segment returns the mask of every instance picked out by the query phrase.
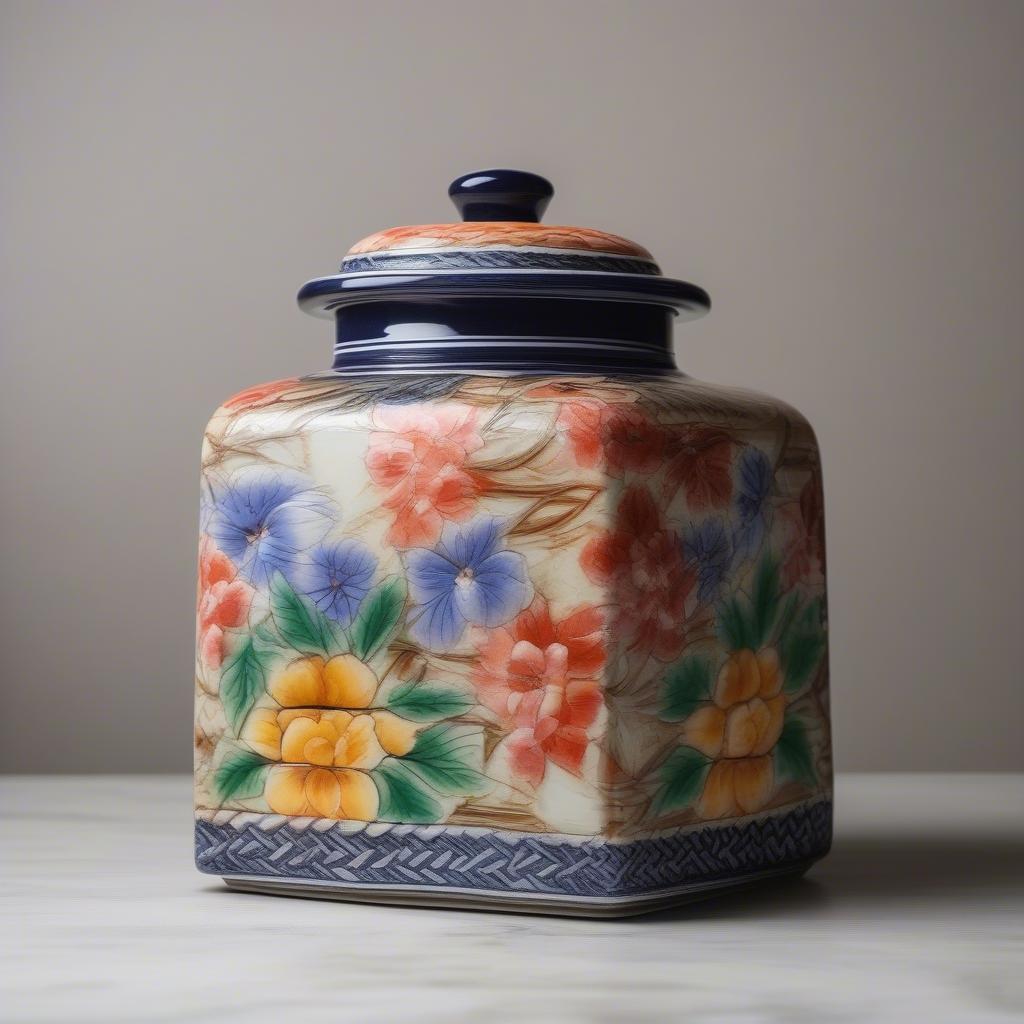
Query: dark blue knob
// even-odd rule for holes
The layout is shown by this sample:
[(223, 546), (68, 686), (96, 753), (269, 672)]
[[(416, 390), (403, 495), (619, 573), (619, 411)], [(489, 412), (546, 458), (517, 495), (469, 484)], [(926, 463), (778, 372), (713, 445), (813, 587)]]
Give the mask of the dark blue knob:
[(493, 169), (473, 172), (457, 178), (449, 187), (449, 195), (464, 221), (494, 221), (539, 222), (554, 192), (553, 186), (547, 179), (532, 173), (508, 169)]

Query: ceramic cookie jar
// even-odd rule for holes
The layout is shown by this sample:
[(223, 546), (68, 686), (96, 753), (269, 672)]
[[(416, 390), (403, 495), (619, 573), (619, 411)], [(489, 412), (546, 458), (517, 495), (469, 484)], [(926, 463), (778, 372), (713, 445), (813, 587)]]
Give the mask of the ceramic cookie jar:
[(694, 381), (675, 367), (671, 327), (708, 312), (709, 297), (697, 286), (664, 277), (644, 247), (598, 230), (540, 224), (553, 188), (533, 173), (490, 169), (458, 178), (449, 190), (462, 222), (391, 228), (355, 244), (336, 273), (305, 284), (299, 306), (335, 324), (333, 368), (324, 372), (247, 388), (221, 405), (206, 429), (203, 449), (195, 697), (195, 843), (198, 868), (242, 889), (397, 903), (427, 903), (599, 916), (633, 914), (769, 877), (802, 872), (829, 848), (832, 810), (822, 483), (817, 441), (803, 416), (775, 399)]

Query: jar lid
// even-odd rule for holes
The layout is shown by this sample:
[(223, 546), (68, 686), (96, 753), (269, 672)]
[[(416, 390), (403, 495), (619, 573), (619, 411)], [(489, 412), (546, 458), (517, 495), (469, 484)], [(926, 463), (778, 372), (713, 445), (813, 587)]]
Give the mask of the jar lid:
[(524, 297), (605, 300), (647, 304), (670, 309), (685, 320), (705, 315), (711, 305), (706, 291), (694, 285), (665, 277), (646, 248), (622, 237), (591, 228), (540, 224), (540, 219), (555, 192), (550, 182), (538, 175), (518, 170), (495, 169), (472, 172), (456, 179), (447, 191), (463, 219), (460, 223), (413, 225), (383, 230), (356, 243), (342, 261), (340, 274), (310, 280), (299, 292), (300, 308), (315, 315), (333, 317), (340, 308), (358, 303), (406, 299)]

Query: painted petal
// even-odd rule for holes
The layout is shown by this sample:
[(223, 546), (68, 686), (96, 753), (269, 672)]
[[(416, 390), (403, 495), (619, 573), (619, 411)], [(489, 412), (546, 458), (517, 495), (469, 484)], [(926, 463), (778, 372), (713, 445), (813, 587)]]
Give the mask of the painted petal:
[(691, 746), (707, 756), (714, 758), (720, 754), (723, 743), (726, 719), (725, 711), (714, 705), (706, 705), (693, 712), (685, 721), (682, 737), (684, 744)]
[(232, 628), (240, 626), (245, 622), (250, 606), (253, 591), (243, 582), (237, 580), (231, 583), (217, 585), (224, 588), (217, 595), (217, 600), (215, 608), (212, 613), (214, 619), (220, 626)]
[(586, 732), (581, 728), (570, 726), (561, 726), (543, 745), (549, 760), (578, 777), (580, 773), (582, 762), (588, 746), (588, 738)]
[(774, 648), (765, 648), (757, 653), (756, 658), (759, 670), (760, 680), (759, 696), (766, 699), (775, 697), (781, 691), (783, 679), (778, 654)]
[(388, 754), (401, 757), (410, 752), (414, 746), (417, 730), (416, 725), (390, 712), (384, 711), (372, 712), (377, 738), (382, 748)]
[(461, 637), (466, 625), (466, 620), (456, 606), (454, 593), (450, 591), (422, 605), (413, 612), (416, 616), (409, 629), (410, 635), (418, 642), (429, 648), (436, 650), (444, 650), (453, 646)]
[(559, 640), (558, 632), (552, 620), (548, 603), (542, 596), (537, 595), (531, 604), (516, 620), (512, 628), (516, 640), (525, 640), (542, 650)]
[(522, 639), (514, 644), (509, 657), (508, 666), (510, 677), (510, 685), (515, 689), (527, 689), (540, 685), (545, 671), (545, 654), (533, 644)]
[(315, 764), (327, 766), (333, 763), (333, 748), (337, 730), (331, 722), (321, 722), (319, 712), (311, 710), (307, 715), (291, 721), (285, 729), (281, 741), (281, 756), (286, 762)]
[(773, 766), (771, 757), (756, 757), (735, 762), (734, 788), (736, 801), (742, 811), (748, 814), (761, 810), (767, 803), (771, 796), (774, 780)]
[(734, 769), (735, 761), (720, 761), (712, 765), (707, 778), (702, 795), (698, 803), (698, 811), (704, 819), (712, 820), (736, 816), (739, 812), (739, 807), (736, 801), (735, 790)]
[(439, 512), (431, 505), (421, 510), (420, 503), (410, 501), (401, 504), (395, 519), (386, 536), (388, 543), (397, 548), (408, 548), (432, 544), (436, 542), (440, 534), (444, 521)]
[(490, 556), (478, 565), (474, 578), (468, 585), (456, 587), (455, 597), (459, 610), (464, 618), (475, 624), (490, 627), (498, 626), (512, 619), (530, 603), (533, 595), (533, 588), (528, 578), (525, 558), (519, 552), (501, 551)]
[(279, 760), (281, 756), (281, 742), (282, 734), (276, 711), (270, 708), (257, 708), (249, 715), (246, 722), (244, 740), (252, 750), (272, 760)]
[(575, 727), (587, 728), (595, 721), (600, 711), (603, 699), (600, 688), (595, 682), (588, 680), (575, 680), (569, 682), (565, 689), (563, 708), (560, 717), (566, 724)]
[(333, 751), (333, 763), (339, 767), (364, 769), (369, 770), (377, 766), (386, 754), (377, 738), (374, 720), (368, 715), (363, 714), (355, 717), (338, 739)]
[(762, 716), (759, 726), (760, 730), (759, 737), (751, 753), (755, 755), (768, 754), (778, 741), (783, 728), (786, 703), (785, 696), (780, 693), (775, 697), (763, 702), (766, 714)]
[(604, 665), (606, 659), (602, 613), (598, 608), (591, 606), (583, 606), (572, 613), (557, 626), (556, 632), (558, 641), (566, 646), (568, 653), (568, 671), (570, 676), (583, 677), (590, 677), (600, 670)]
[(376, 693), (378, 685), (378, 677), (368, 666), (353, 655), (347, 654), (333, 657), (323, 666), (323, 675), (325, 687), (325, 696), (323, 703), (334, 707), (345, 708), (365, 708), (371, 704)]
[(748, 700), (757, 694), (761, 686), (759, 669), (753, 652), (748, 649), (743, 649), (730, 656), (719, 672), (714, 693), (714, 700), (721, 708), (728, 708), (734, 705)]
[(747, 757), (753, 751), (758, 739), (761, 727), (767, 723), (768, 711), (763, 702), (757, 697), (748, 702), (733, 706), (727, 713), (723, 752), (726, 757), (735, 758)]
[(224, 656), (225, 639), (223, 631), (219, 626), (212, 625), (203, 631), (200, 642), (200, 649), (203, 663), (209, 668), (218, 668), (222, 663)]
[(319, 657), (299, 658), (287, 666), (271, 680), (269, 687), (270, 695), (283, 707), (297, 707), (324, 704), (324, 685), (322, 676), (324, 665), (323, 659)]
[(510, 767), (515, 775), (525, 780), (534, 786), (538, 786), (543, 780), (546, 764), (544, 752), (536, 741), (531, 730), (519, 728), (506, 740)]
[(372, 779), (363, 772), (348, 770), (335, 772), (340, 786), (342, 816), (347, 819), (363, 821), (371, 821), (376, 819), (379, 808), (379, 796)]
[(414, 549), (407, 554), (407, 571), (411, 597), (415, 603), (422, 604), (452, 593), (460, 568), (447, 558), (433, 551), (422, 549)]
[(304, 815), (311, 812), (305, 794), (305, 781), (310, 769), (303, 766), (277, 766), (270, 770), (265, 791), (265, 797), (270, 808), (275, 813), (289, 815)]
[(306, 776), (304, 788), (307, 800), (313, 813), (324, 818), (336, 818), (340, 816), (341, 804), (341, 785), (337, 774), (326, 768), (313, 768)]
[(449, 557), (459, 568), (470, 567), (476, 570), (482, 567), (482, 563), (497, 550), (501, 541), (503, 521), (499, 518), (482, 516), (461, 528), (450, 524), (444, 529), (438, 550)]

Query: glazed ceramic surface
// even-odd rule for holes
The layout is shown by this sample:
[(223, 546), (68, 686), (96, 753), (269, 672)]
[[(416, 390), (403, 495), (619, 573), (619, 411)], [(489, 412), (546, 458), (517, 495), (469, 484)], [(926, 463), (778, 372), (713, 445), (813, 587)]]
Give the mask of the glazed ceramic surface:
[[(546, 373), (470, 361), (461, 347), (439, 341), (435, 323), (351, 343), (339, 318), (340, 369), (251, 388), (224, 403), (207, 428), (203, 455), (195, 737), (197, 864), (239, 885), (270, 890), (292, 885), (348, 897), (591, 913), (628, 913), (773, 873), (802, 870), (830, 845), (831, 809), (822, 489), (817, 445), (804, 418), (775, 400), (698, 383), (653, 362), (647, 371), (584, 372), (556, 312), (545, 319), (565, 367)], [(350, 259), (444, 256), (450, 271), (478, 243), (490, 259), (527, 258), (541, 226), (482, 222), (406, 229), (365, 240)], [(375, 347), (392, 358), (394, 337), (434, 354), (437, 365), (370, 372), (345, 369)], [(572, 228), (583, 242), (560, 257), (650, 261), (649, 254), (624, 240)], [(465, 296), (444, 316), (456, 323), (467, 307), (500, 299)], [(665, 279), (617, 265), (599, 276)], [(400, 296), (388, 300), (387, 320), (408, 318)], [(527, 232), (527, 250), (504, 248), (517, 230)], [(476, 331), (471, 352), (501, 350)], [(515, 319), (515, 295), (501, 299)], [(587, 358), (609, 358), (598, 344)]]

